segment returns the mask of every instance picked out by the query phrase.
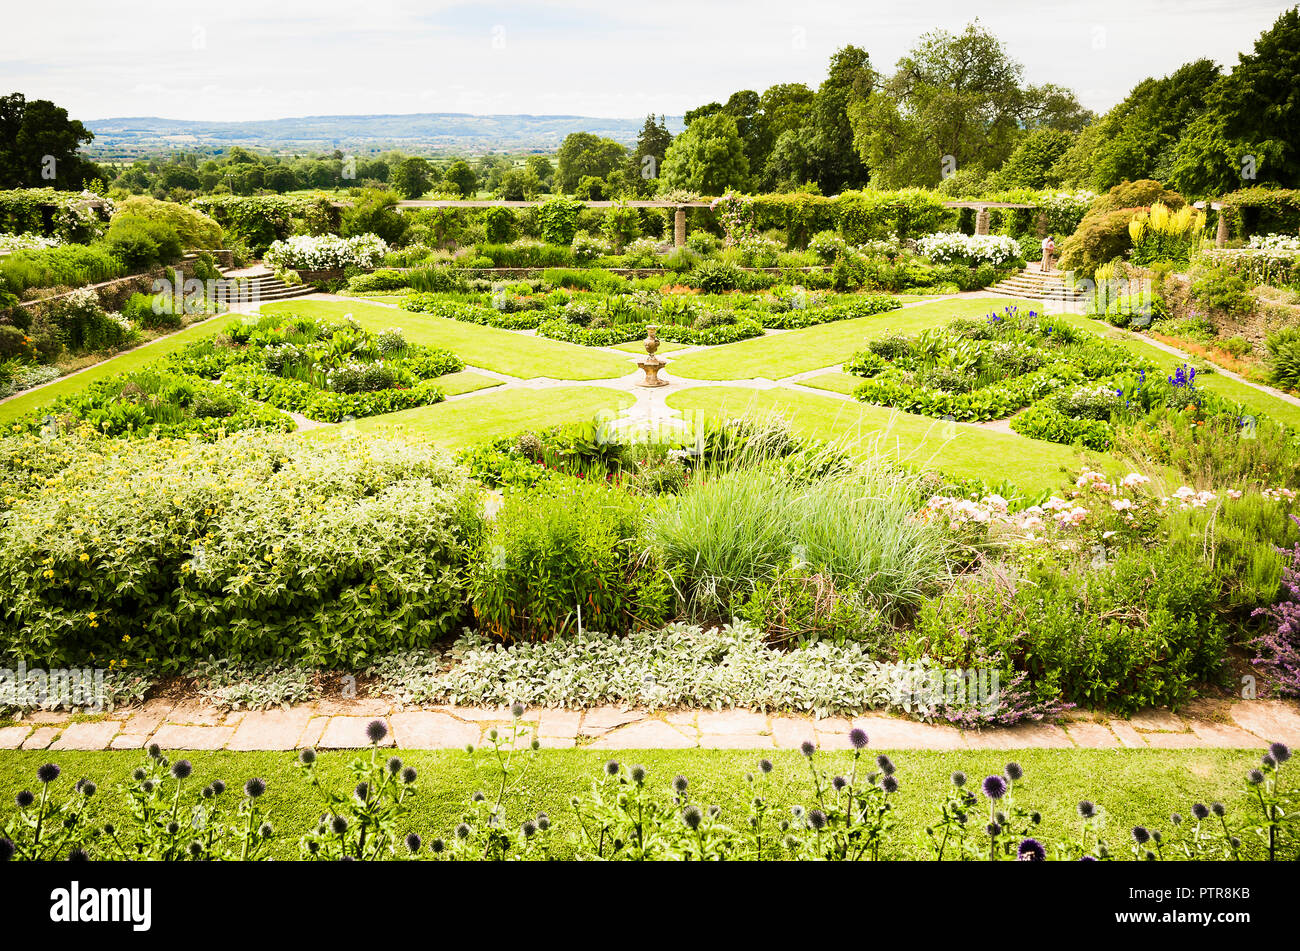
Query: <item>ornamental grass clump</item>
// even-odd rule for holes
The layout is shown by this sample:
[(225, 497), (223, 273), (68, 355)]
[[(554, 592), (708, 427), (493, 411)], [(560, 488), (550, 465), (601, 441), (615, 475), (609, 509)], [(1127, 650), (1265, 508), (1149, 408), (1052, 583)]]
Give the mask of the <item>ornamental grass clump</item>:
[(924, 495), (919, 479), (876, 457), (851, 465), (831, 447), (778, 459), (748, 449), (717, 465), (703, 468), (683, 492), (658, 508), (650, 519), (650, 535), (686, 614), (704, 620), (734, 616), (760, 585), (771, 581), (792, 564), (826, 575), (837, 587), (854, 589), (858, 596), (890, 615), (901, 615), (935, 590), (948, 573), (949, 540), (938, 527), (912, 517)]

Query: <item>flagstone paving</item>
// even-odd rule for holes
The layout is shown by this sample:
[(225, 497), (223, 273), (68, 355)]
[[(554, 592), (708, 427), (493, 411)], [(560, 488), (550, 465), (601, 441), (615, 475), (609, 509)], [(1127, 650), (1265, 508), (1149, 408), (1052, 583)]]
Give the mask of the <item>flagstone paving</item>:
[[(1163, 709), (1145, 710), (1126, 720), (1081, 713), (1060, 723), (1027, 723), (1011, 727), (971, 730), (886, 715), (818, 718), (740, 710), (639, 710), (607, 706), (576, 710), (538, 708), (526, 710), (519, 724), (544, 748), (796, 749), (807, 740), (827, 749), (847, 749), (852, 727), (865, 729), (874, 748), (956, 750), (1049, 748), (1127, 749), (1254, 748), (1276, 741), (1300, 747), (1300, 705), (1275, 699), (1215, 704), (1201, 702), (1176, 713)], [(512, 721), (509, 709), (447, 706), (424, 709), (402, 708), (378, 699), (354, 700), (331, 698), (286, 709), (232, 711), (188, 701), (177, 705), (161, 699), (95, 716), (37, 712), (17, 724), (0, 728), (0, 750), (137, 750), (154, 742), (167, 750), (292, 750), (302, 748), (349, 749), (367, 746), (366, 726), (378, 718), (389, 728), (383, 745), (412, 749), (448, 749), (482, 745)]]

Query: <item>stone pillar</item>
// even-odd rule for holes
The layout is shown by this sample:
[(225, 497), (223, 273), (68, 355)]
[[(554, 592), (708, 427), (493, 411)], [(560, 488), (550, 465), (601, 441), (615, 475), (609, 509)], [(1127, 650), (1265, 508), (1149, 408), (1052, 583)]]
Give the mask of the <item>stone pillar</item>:
[(981, 206), (978, 210), (976, 217), (975, 228), (976, 235), (985, 235), (989, 234), (990, 222), (990, 213), (987, 206)]
[(686, 208), (682, 207), (676, 207), (674, 217), (674, 247), (683, 247), (686, 242)]
[(1219, 213), (1217, 230), (1215, 242), (1216, 248), (1225, 248), (1228, 238), (1228, 215), (1229, 209), (1225, 206), (1220, 206)]
[(1048, 223), (1046, 210), (1039, 209), (1036, 222), (1036, 235), (1040, 240), (1047, 236)]

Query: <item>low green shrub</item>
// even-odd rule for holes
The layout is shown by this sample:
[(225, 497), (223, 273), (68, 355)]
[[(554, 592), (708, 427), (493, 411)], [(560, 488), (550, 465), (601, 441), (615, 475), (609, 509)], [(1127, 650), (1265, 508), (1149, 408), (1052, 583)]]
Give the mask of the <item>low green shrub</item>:
[[(107, 441), (102, 437), (72, 434), (50, 443), (34, 435), (0, 437), (0, 514), (0, 650), (8, 662), (54, 667), (123, 665), (174, 674), (211, 655), (238, 660), (298, 660), (323, 666), (355, 667), (386, 651), (427, 647), (459, 625), (465, 605), (464, 573), (481, 548), (483, 522), (476, 491), (459, 469), (437, 450), (362, 439), (326, 445), (289, 436), (235, 435), (217, 444), (169, 440)], [(58, 479), (58, 494), (43, 491), (50, 478)]]
[(665, 620), (670, 604), (668, 585), (656, 561), (642, 543), (644, 516), (642, 499), (598, 483), (543, 483), (533, 490), (511, 492), (497, 517), (496, 528), (469, 579), (474, 613), (484, 631), (507, 640), (536, 641), (593, 629), (622, 634), (643, 627), (655, 627)]

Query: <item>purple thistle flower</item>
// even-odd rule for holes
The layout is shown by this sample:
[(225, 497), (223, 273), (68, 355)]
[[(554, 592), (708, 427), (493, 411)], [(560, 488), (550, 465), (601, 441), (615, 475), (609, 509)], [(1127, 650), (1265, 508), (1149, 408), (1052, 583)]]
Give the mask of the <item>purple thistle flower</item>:
[(855, 727), (849, 731), (849, 738), (854, 749), (860, 750), (866, 747), (869, 742), (868, 734), (860, 728)]
[(1039, 840), (1032, 838), (1026, 838), (1018, 845), (1017, 855), (1018, 859), (1024, 861), (1044, 861), (1046, 858), (1046, 850), (1043, 844)]
[(1288, 747), (1284, 744), (1280, 742), (1275, 742), (1270, 745), (1270, 752), (1274, 759), (1280, 764), (1289, 760), (1291, 753)]
[(1003, 777), (991, 775), (982, 780), (982, 790), (987, 797), (992, 800), (999, 800), (1006, 794), (1007, 788), (1007, 784)]

